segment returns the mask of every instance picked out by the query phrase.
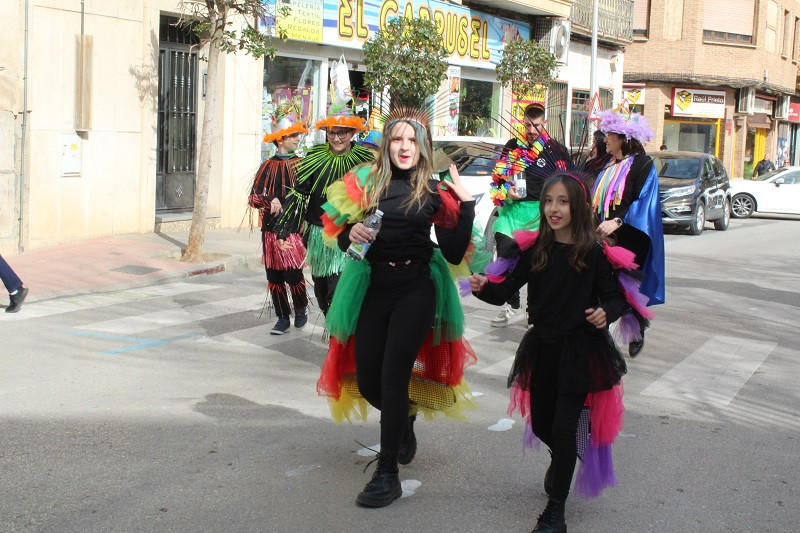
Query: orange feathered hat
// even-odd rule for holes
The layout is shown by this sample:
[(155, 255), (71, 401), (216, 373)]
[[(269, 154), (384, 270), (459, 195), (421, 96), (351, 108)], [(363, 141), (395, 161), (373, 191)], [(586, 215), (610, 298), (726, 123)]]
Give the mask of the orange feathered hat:
[(358, 132), (362, 131), (366, 129), (366, 121), (361, 117), (353, 115), (351, 108), (346, 105), (338, 106), (332, 105), (329, 110), (328, 116), (315, 124), (316, 129), (327, 129), (333, 127), (351, 128)]
[(285, 104), (277, 108), (272, 123), (273, 131), (265, 133), (262, 142), (267, 143), (279, 140), (285, 137), (298, 133), (307, 133), (309, 131), (304, 123), (299, 120), (299, 113), (297, 108), (291, 104)]

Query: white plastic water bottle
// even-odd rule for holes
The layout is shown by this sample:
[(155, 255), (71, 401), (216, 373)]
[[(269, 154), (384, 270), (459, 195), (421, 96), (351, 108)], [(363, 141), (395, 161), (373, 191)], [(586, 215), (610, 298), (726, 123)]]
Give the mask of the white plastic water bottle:
[(527, 186), (525, 176), (523, 173), (519, 173), (514, 176), (515, 177), (514, 182), (516, 189), (517, 194), (523, 198), (527, 196)]
[[(352, 241), (346, 252), (348, 257), (359, 262), (363, 259), (371, 245), (373, 242), (356, 243)], [(370, 215), (364, 222), (364, 225), (372, 232), (373, 240), (381, 228), (383, 212), (380, 210), (376, 210), (374, 214)]]

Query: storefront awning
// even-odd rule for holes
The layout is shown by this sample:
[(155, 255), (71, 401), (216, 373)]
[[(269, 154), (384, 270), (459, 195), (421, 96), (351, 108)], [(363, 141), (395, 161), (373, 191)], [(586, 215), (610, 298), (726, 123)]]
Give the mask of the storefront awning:
[(768, 129), (772, 128), (772, 122), (770, 118), (767, 114), (761, 113), (755, 113), (747, 118), (747, 123), (748, 127), (752, 127), (762, 129)]

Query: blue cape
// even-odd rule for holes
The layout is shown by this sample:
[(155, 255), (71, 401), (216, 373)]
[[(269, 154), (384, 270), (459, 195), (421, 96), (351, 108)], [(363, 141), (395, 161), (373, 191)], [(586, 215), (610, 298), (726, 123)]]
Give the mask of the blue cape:
[(654, 164), (651, 169), (643, 188), (637, 200), (632, 203), (623, 221), (647, 234), (650, 239), (650, 247), (644, 264), (642, 268), (643, 276), (640, 288), (640, 292), (649, 298), (648, 306), (665, 303), (665, 262), (661, 207), (658, 186), (658, 179)]

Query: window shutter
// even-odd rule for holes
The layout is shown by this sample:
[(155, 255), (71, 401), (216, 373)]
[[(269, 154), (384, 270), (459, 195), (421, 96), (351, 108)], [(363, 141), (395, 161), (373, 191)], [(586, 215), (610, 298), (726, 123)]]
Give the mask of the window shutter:
[(706, 0), (704, 6), (704, 16), (703, 29), (706, 30), (752, 36), (753, 34), (755, 0)]
[(649, 0), (634, 0), (633, 21), (632, 30), (648, 30), (648, 20)]

